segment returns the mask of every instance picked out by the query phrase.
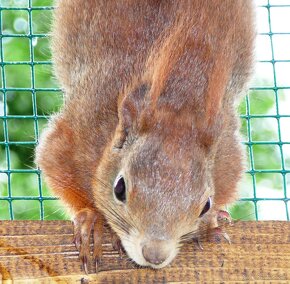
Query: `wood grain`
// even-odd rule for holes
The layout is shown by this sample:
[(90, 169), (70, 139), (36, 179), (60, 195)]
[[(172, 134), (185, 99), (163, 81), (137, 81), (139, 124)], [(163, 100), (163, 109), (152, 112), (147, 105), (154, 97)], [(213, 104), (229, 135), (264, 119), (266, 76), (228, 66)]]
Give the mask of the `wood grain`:
[(204, 242), (202, 251), (193, 243), (184, 245), (175, 261), (169, 266), (160, 270), (155, 270), (144, 268), (138, 268), (124, 256), (120, 257), (117, 252), (112, 249), (109, 233), (107, 229), (103, 246), (104, 252), (100, 270), (96, 275), (93, 265), (89, 265), (89, 276), (83, 272), (77, 251), (72, 243), (73, 235), (72, 223), (68, 221), (0, 221), (0, 282), (5, 283), (134, 283), (262, 283), (290, 283), (290, 222), (271, 221), (247, 222), (237, 222), (232, 226), (226, 226), (226, 231), (230, 235), (232, 244), (224, 243), (214, 243)]

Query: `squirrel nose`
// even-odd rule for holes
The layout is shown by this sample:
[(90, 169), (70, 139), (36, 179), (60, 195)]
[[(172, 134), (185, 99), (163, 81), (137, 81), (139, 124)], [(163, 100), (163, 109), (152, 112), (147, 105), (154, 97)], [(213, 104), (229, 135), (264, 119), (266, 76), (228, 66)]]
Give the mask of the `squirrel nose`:
[(169, 254), (169, 249), (166, 241), (156, 240), (152, 241), (151, 241), (145, 244), (144, 245), (142, 249), (142, 253), (146, 261), (150, 263), (155, 265), (159, 265), (161, 264), (168, 258)]

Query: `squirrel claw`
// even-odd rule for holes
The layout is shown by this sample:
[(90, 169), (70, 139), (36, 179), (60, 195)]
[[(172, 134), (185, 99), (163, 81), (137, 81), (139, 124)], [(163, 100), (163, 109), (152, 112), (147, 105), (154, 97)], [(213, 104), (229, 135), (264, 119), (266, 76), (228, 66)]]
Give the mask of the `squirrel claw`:
[(88, 266), (88, 261), (86, 256), (83, 256), (81, 259), (82, 265), (84, 270), (87, 275), (88, 275), (88, 271), (87, 264)]
[(78, 251), (80, 250), (80, 235), (75, 235), (73, 241), (73, 242), (75, 246)]
[(194, 239), (200, 250), (203, 250), (203, 247), (199, 238), (196, 238)]
[(100, 269), (101, 260), (102, 254), (102, 237), (104, 228), (103, 226), (104, 220), (102, 219), (103, 220), (99, 220), (99, 222), (95, 222), (94, 227), (93, 238), (94, 236), (94, 245), (93, 256), (95, 263), (96, 271), (97, 273)]
[(226, 241), (230, 244), (231, 244), (231, 240), (229, 236), (226, 232), (223, 232), (223, 236)]
[(215, 242), (222, 242), (220, 241), (224, 238), (230, 245), (231, 243), (231, 242), (230, 238), (227, 233), (223, 231), (220, 227), (214, 227), (216, 228), (212, 228), (211, 231), (210, 236), (212, 241), (213, 240)]
[(119, 254), (121, 258), (122, 258), (124, 250), (122, 246), (120, 238), (114, 233), (112, 233), (111, 238), (112, 242), (112, 246), (114, 250), (118, 251)]
[(96, 257), (94, 261), (95, 261), (95, 264), (96, 272), (99, 272), (100, 268), (101, 260), (101, 258)]

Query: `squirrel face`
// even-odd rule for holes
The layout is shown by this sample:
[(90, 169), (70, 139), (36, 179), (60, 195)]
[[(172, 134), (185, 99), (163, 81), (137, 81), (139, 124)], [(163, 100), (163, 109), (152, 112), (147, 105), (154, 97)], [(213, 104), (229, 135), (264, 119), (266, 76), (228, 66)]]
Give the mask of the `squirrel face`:
[[(160, 131), (164, 132), (164, 127), (156, 125), (154, 129), (140, 134), (127, 134), (126, 140), (121, 147), (117, 138), (107, 150), (104, 161), (100, 166), (96, 175), (94, 188), (95, 198), (108, 221), (119, 236), (130, 258), (140, 265), (160, 268), (165, 266), (172, 261), (178, 252), (184, 235), (197, 233), (202, 217), (209, 214), (214, 194), (212, 183), (212, 178), (209, 173), (209, 166), (204, 158), (205, 150), (199, 147), (194, 147), (195, 142), (188, 143), (193, 136), (180, 129), (173, 133), (163, 136)], [(114, 148), (114, 142), (118, 144), (119, 148)], [(103, 180), (109, 180), (109, 184), (104, 184)]]

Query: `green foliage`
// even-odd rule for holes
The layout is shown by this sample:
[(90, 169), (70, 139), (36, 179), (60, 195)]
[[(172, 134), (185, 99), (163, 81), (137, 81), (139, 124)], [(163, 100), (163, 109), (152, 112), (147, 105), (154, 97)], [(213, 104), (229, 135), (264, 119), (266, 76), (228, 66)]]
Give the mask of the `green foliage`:
[(236, 202), (230, 209), (231, 217), (236, 220), (255, 220), (255, 208), (253, 202), (247, 201), (242, 201), (244, 202), (238, 201), (240, 202)]

